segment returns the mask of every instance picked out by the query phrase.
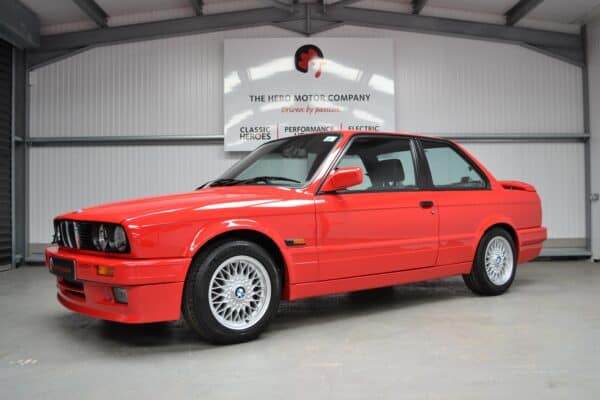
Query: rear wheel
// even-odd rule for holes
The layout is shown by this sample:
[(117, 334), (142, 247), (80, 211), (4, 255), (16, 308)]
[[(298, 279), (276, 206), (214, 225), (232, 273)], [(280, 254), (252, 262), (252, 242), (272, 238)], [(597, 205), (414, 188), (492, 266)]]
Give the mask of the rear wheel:
[(505, 230), (501, 228), (492, 228), (484, 235), (479, 244), (476, 254), (472, 269), (470, 274), (463, 275), (463, 279), (466, 285), (474, 292), (481, 295), (498, 295), (504, 293), (511, 285), (515, 277), (517, 260), (514, 241), (511, 235)]
[(203, 254), (195, 259), (190, 268), (184, 289), (183, 314), (190, 327), (209, 341), (226, 344), (246, 341), (256, 338), (265, 328), (275, 314), (279, 305), (281, 286), (278, 270), (271, 256), (260, 246), (251, 242), (240, 240), (233, 240), (221, 243), (209, 249)]

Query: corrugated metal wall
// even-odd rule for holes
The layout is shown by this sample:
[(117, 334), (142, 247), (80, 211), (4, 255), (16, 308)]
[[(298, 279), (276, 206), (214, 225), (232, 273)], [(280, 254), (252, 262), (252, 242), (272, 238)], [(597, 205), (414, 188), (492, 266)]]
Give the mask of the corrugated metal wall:
[[(30, 74), (31, 92), (30, 119), (30, 137), (70, 136), (148, 135), (152, 134), (195, 135), (223, 134), (223, 37), (248, 37), (285, 36), (287, 31), (269, 27), (263, 27), (236, 31), (224, 32), (134, 43), (97, 48), (39, 69)], [(295, 36), (289, 32), (286, 36)]]
[(555, 239), (562, 239), (585, 238), (585, 207), (586, 197), (585, 193), (584, 148), (583, 143), (496, 143), (492, 144), (470, 143), (464, 146), (474, 155), (485, 163), (486, 167), (490, 169), (497, 179), (508, 180), (519, 180), (529, 182), (536, 187), (542, 201), (543, 213), (543, 222), (549, 229), (549, 237)]
[[(591, 193), (600, 193), (600, 19), (598, 19), (588, 26), (588, 34), (587, 38), (588, 48), (588, 64), (589, 78), (591, 133), (590, 147), (591, 155)], [(591, 203), (591, 222), (592, 226), (591, 245), (594, 259), (600, 259), (600, 201), (595, 201)]]
[[(213, 135), (222, 133), (222, 73), (223, 37), (281, 37), (295, 35), (271, 26), (241, 30), (127, 44), (94, 49), (35, 71), (30, 78), (31, 88), (30, 136), (35, 137), (175, 134), (180, 135)], [(581, 69), (513, 45), (456, 38), (346, 26), (323, 33), (330, 37), (393, 37), (396, 44), (397, 129), (439, 134), (459, 134), (544, 133), (583, 134)], [(51, 218), (58, 213), (95, 203), (193, 188), (197, 183), (214, 177), (241, 155), (224, 153), (221, 145), (199, 145), (35, 148), (30, 153), (30, 242), (43, 243), (49, 240)], [(544, 211), (551, 238), (584, 238), (585, 233), (583, 157), (583, 144), (531, 143), (468, 145), (498, 177), (523, 179), (535, 184), (544, 198)], [(61, 169), (78, 165), (75, 176), (68, 183), (59, 179)], [(553, 196), (559, 186), (562, 195)]]
[[(31, 185), (36, 194), (32, 193), (30, 212), (32, 243), (43, 243), (48, 241), (49, 229), (46, 225), (56, 213), (77, 209), (82, 207), (116, 200), (192, 190), (211, 177), (215, 177), (237, 160), (239, 156), (224, 152), (222, 144), (206, 144), (202, 145), (120, 146), (35, 148), (30, 151)], [(69, 171), (69, 179), (63, 179), (60, 171)]]
[[(222, 79), (223, 37), (270, 37), (293, 36), (290, 32), (270, 27), (249, 29), (143, 42), (97, 48), (34, 71), (31, 75), (31, 136), (86, 136), (155, 134), (221, 134), (223, 129)], [(577, 67), (513, 45), (429, 35), (351, 27), (342, 27), (322, 34), (331, 37), (393, 37), (396, 44), (396, 104), (398, 129), (438, 133), (583, 133), (581, 69)]]
[(12, 68), (12, 45), (0, 39), (0, 268), (12, 262), (12, 190), (11, 186), (12, 142)]

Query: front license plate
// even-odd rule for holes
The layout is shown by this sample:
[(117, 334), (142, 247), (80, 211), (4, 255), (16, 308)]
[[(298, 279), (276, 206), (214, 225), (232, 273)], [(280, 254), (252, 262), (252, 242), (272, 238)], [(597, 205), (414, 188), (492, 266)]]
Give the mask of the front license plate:
[(66, 259), (54, 257), (50, 257), (50, 271), (54, 274), (61, 277), (71, 280), (75, 280), (75, 261), (73, 260)]

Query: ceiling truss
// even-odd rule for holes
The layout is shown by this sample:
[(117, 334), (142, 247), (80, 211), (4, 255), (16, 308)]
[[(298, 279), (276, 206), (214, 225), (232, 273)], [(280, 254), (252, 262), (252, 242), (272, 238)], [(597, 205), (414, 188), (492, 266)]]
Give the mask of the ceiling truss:
[(543, 2), (543, 0), (521, 0), (510, 9), (505, 15), (506, 21), (506, 25), (512, 26), (525, 17), (532, 10)]
[(108, 14), (93, 0), (72, 0), (90, 19), (92, 19), (99, 28), (108, 28)]
[(19, 48), (25, 48), (38, 47), (40, 44), (40, 21), (36, 15), (19, 1), (0, 1), (0, 38), (5, 40)]
[(428, 0), (412, 0), (411, 3), (412, 10), (412, 14), (419, 15), (421, 12), (425, 6)]
[[(186, 18), (153, 22), (44, 36), (40, 40), (40, 46), (28, 50), (28, 68), (33, 69), (66, 57), (73, 53), (94, 47), (112, 44), (234, 29), (266, 25), (273, 25), (309, 36), (344, 24), (386, 29), (465, 37), (519, 45), (579, 66), (584, 64), (584, 49), (581, 35), (504, 25), (468, 21), (412, 14), (382, 11), (352, 7), (356, 0), (342, 0), (336, 3), (328, 4), (322, 1), (315, 3), (292, 3), (281, 0), (269, 0), (270, 7), (217, 14), (201, 15)], [(413, 11), (420, 11), (425, 4), (423, 0), (413, 2)], [(197, 3), (202, 3), (197, 0), (191, 0)]]
[(203, 0), (190, 0), (190, 2), (193, 8), (196, 15), (199, 16), (203, 15), (204, 13), (203, 6), (204, 8)]

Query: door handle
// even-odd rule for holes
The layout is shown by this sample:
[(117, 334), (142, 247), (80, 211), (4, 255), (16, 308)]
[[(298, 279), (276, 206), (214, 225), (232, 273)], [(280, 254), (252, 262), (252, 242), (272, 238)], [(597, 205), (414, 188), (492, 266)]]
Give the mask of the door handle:
[(420, 204), (421, 207), (426, 209), (431, 208), (432, 208), (434, 204), (433, 201), (427, 200), (425, 201), (421, 201)]

